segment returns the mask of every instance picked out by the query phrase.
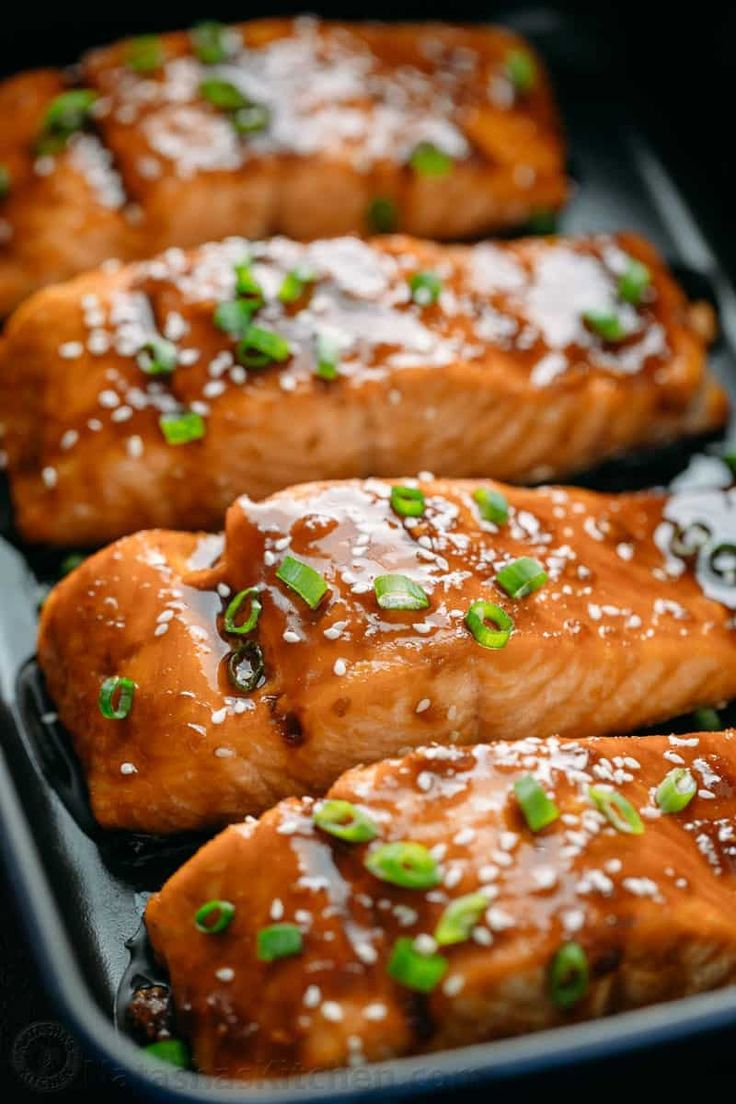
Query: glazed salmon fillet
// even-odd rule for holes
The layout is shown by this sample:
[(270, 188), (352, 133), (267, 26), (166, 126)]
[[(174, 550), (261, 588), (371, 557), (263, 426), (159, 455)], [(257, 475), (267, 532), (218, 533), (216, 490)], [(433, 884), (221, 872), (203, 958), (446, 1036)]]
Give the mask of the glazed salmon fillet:
[(735, 856), (736, 733), (731, 731), (674, 737), (527, 740), (466, 748), (434, 747), (346, 773), (323, 800), (287, 799), (259, 819), (227, 828), (175, 873), (148, 905), (145, 920), (154, 949), (169, 971), (178, 1031), (191, 1042), (194, 1065), (205, 1073), (245, 1079), (285, 1076), (473, 1044), (601, 1016), (714, 988), (736, 981)]
[(62, 724), (70, 731), (87, 777), (94, 814), (102, 826), (162, 833), (209, 827), (262, 811), (285, 796), (323, 793), (345, 769), (433, 742), (460, 745), (506, 740), (515, 735), (578, 737), (629, 731), (736, 696), (736, 645), (734, 638), (733, 491), (608, 496), (567, 488), (521, 489), (469, 482), (368, 480), (302, 485), (258, 503), (242, 498), (229, 510), (225, 539), (164, 531), (142, 532), (93, 555), (54, 589), (43, 608), (37, 655)]
[(651, 246), (632, 234), (613, 237), (529, 239), (507, 244), (448, 247), (400, 237), (365, 242), (351, 237), (300, 245), (283, 238), (252, 244), (236, 238), (186, 254), (172, 250), (156, 260), (110, 272), (94, 272), (34, 295), (12, 316), (0, 348), (0, 397), (10, 478), (18, 526), (27, 540), (92, 546), (144, 527), (219, 529), (227, 506), (242, 492), (259, 499), (294, 482), (426, 471), (452, 477), (488, 476), (513, 481), (541, 481), (584, 469), (614, 454), (717, 428), (728, 414), (725, 393), (708, 372), (704, 341), (681, 291)]
[(88, 53), (70, 79), (58, 70), (23, 73), (0, 84), (0, 181), (0, 317), (40, 285), (67, 278), (113, 257), (130, 261), (172, 246), (188, 247), (232, 233), (255, 237), (281, 232), (300, 239), (398, 229), (439, 240), (480, 235), (527, 222), (534, 214), (559, 209), (568, 193), (558, 115), (542, 63), (525, 40), (501, 28), (421, 24), (340, 24), (309, 19), (265, 19), (234, 26), (129, 40)]

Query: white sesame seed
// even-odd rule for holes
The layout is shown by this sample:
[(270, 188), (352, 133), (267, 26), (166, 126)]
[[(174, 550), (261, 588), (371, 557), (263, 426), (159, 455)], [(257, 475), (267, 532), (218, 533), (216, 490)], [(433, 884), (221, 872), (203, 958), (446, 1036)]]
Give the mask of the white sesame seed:
[(72, 359), (80, 357), (84, 351), (84, 347), (80, 341), (68, 341), (59, 346), (58, 353), (63, 359)]
[(225, 707), (217, 711), (216, 711), (211, 714), (211, 723), (215, 725), (220, 725), (225, 721), (227, 714), (227, 708)]
[(425, 711), (430, 707), (431, 703), (431, 699), (427, 698), (422, 698), (418, 703), (415, 709), (415, 713), (421, 713)]
[(131, 775), (137, 773), (137, 768), (133, 763), (129, 762), (123, 762), (120, 767), (120, 773), (124, 775)]
[(325, 1001), (321, 1007), (321, 1013), (324, 1018), (331, 1022), (341, 1022), (343, 1019), (343, 1010), (340, 1004), (334, 1001)]
[(347, 671), (347, 663), (345, 659), (339, 658), (335, 662), (333, 666), (333, 671), (335, 675), (340, 676), (344, 676)]
[(235, 976), (234, 970), (230, 967), (222, 967), (216, 970), (215, 975), (217, 979), (224, 982), (228, 982), (233, 980)]

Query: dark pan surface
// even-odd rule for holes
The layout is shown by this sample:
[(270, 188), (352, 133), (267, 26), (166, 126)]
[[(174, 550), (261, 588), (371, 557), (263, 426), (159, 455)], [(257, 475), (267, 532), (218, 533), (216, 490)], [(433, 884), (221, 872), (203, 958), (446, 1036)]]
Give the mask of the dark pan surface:
[[(464, 1082), (529, 1076), (572, 1062), (595, 1059), (736, 1024), (736, 988), (593, 1023), (420, 1059), (409, 1059), (372, 1068), (315, 1076), (304, 1081), (237, 1088), (146, 1062), (114, 1024), (123, 1020), (125, 991), (135, 975), (156, 978), (137, 932), (147, 896), (201, 842), (196, 836), (163, 841), (125, 833), (100, 833), (89, 814), (84, 784), (33, 662), (36, 610), (45, 588), (60, 576), (63, 554), (21, 547), (14, 535), (5, 487), (0, 498), (0, 793), (0, 842), (49, 988), (63, 1006), (67, 1016), (94, 1049), (148, 1090), (191, 1100), (222, 1099), (316, 1100), (340, 1092), (341, 1098), (389, 1091), (392, 1098), (430, 1092)], [(559, 225), (564, 233), (633, 229), (649, 237), (672, 264), (691, 296), (711, 301), (719, 311), (721, 335), (712, 352), (712, 365), (736, 401), (736, 295), (656, 152), (622, 112), (615, 85), (607, 86), (599, 72), (606, 45), (579, 37), (574, 26), (541, 9), (513, 21), (536, 41), (552, 67), (567, 126), (577, 191)], [(609, 464), (579, 481), (607, 491), (665, 484), (685, 468), (694, 449), (713, 446), (700, 441)], [(736, 721), (736, 711), (723, 712), (724, 721)]]

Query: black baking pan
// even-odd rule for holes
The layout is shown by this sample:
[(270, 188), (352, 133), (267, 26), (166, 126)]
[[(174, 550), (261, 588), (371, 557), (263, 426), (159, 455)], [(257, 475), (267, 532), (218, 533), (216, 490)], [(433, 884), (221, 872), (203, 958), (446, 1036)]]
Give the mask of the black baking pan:
[[(338, 1094), (341, 1100), (385, 1096), (393, 1100), (466, 1086), (514, 1081), (515, 1093), (539, 1076), (596, 1062), (632, 1061), (645, 1049), (682, 1042), (736, 1026), (736, 987), (598, 1021), (433, 1055), (267, 1083), (231, 1084), (150, 1061), (124, 1031), (124, 1001), (137, 972), (151, 976), (139, 930), (146, 898), (199, 842), (192, 837), (161, 842), (124, 833), (100, 834), (89, 815), (83, 786), (32, 661), (38, 603), (45, 589), (61, 572), (63, 555), (24, 547), (15, 540), (5, 489), (0, 511), (0, 841), (15, 898), (46, 984), (65, 1018), (98, 1057), (139, 1091), (161, 1099), (199, 1101), (323, 1101)], [(508, 19), (536, 43), (552, 69), (568, 132), (576, 191), (559, 224), (564, 233), (631, 229), (647, 235), (669, 260), (691, 297), (708, 299), (718, 310), (721, 334), (712, 352), (712, 365), (736, 401), (736, 295), (718, 258), (681, 196), (668, 160), (631, 120), (635, 113), (622, 105), (622, 85), (608, 65), (609, 41), (580, 31), (577, 23), (541, 7)], [(587, 484), (613, 490), (665, 483), (686, 466), (694, 447), (691, 443), (610, 464), (585, 478)]]

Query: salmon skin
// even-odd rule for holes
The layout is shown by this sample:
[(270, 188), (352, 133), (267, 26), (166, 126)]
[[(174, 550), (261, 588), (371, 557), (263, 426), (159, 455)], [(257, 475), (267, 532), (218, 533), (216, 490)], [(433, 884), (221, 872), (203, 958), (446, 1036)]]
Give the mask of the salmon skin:
[(219, 529), (228, 504), (241, 492), (259, 498), (301, 481), (427, 471), (451, 477), (487, 476), (518, 482), (543, 481), (584, 469), (616, 454), (716, 428), (728, 415), (725, 394), (706, 368), (705, 341), (694, 325), (685, 297), (651, 246), (632, 234), (612, 237), (530, 239), (501, 245), (446, 247), (401, 237), (371, 241), (347, 238), (300, 245), (282, 238), (256, 244), (234, 239), (186, 254), (174, 250), (149, 263), (87, 275), (35, 295), (12, 317), (0, 349), (0, 391), (11, 485), (19, 528), (27, 540), (92, 546), (144, 527)]
[(303, 239), (398, 229), (438, 239), (474, 237), (528, 222), (534, 214), (558, 210), (568, 192), (558, 114), (542, 62), (525, 40), (503, 28), (421, 24), (343, 24), (302, 18), (258, 20), (218, 31), (219, 42), (206, 46), (196, 30), (126, 41), (87, 54), (71, 77), (57, 70), (27, 71), (0, 84), (0, 160), (7, 185), (0, 200), (0, 317), (38, 287), (99, 265), (109, 257), (134, 260), (173, 246), (188, 247), (233, 233), (255, 238), (279, 232)]
[[(145, 920), (153, 947), (170, 974), (179, 1030), (191, 1041), (194, 1063), (204, 1073), (247, 1079), (284, 1076), (442, 1050), (580, 1021), (733, 983), (736, 978), (736, 920), (734, 916), (736, 733), (731, 731), (675, 737), (605, 738), (566, 742), (528, 739), (492, 746), (427, 748), (343, 775), (324, 800), (286, 799), (259, 820), (227, 828), (175, 873), (148, 905)], [(214, 934), (195, 928), (195, 914), (212, 899), (226, 902), (232, 913), (225, 929)], [(531, 830), (519, 800), (532, 786), (551, 804), (546, 826)], [(387, 843), (402, 848), (419, 884), (390, 882)], [(289, 955), (271, 961), (262, 959), (274, 925), (286, 925), (293, 939)], [(331, 834), (347, 821), (359, 839)], [(679, 811), (666, 812), (675, 786)]]
[[(461, 745), (556, 734), (568, 738), (630, 731), (736, 696), (736, 646), (734, 642), (733, 495), (732, 491), (609, 496), (558, 487), (531, 490), (468, 482), (371, 480), (302, 485), (258, 503), (242, 498), (229, 510), (225, 539), (165, 531), (142, 532), (93, 555), (54, 589), (42, 609), (38, 656), (60, 719), (72, 735), (88, 779), (93, 811), (102, 826), (161, 833), (215, 826), (265, 809), (284, 796), (323, 793), (345, 769), (430, 743)], [(112, 677), (136, 684), (124, 718), (110, 720), (97, 705), (104, 683)]]

